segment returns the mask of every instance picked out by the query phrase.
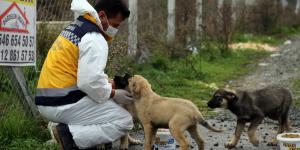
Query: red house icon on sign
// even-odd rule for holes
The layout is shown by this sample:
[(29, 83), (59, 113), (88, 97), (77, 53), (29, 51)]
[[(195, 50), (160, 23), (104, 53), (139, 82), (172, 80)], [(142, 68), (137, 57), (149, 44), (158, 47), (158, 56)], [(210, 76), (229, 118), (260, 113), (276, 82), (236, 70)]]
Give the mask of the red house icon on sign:
[(8, 7), (7, 11), (6, 9), (2, 15), (1, 13), (0, 20), (0, 31), (14, 32), (21, 33), (28, 33), (27, 26), (29, 23), (29, 22), (26, 16), (25, 11), (23, 12), (17, 4), (18, 3), (14, 2)]

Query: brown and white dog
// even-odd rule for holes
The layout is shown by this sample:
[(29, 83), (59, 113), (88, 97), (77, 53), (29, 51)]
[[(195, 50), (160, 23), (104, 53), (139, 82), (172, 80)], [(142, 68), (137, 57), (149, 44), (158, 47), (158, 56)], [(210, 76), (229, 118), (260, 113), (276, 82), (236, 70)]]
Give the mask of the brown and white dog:
[[(129, 83), (128, 82), (129, 78), (133, 77), (129, 74), (127, 73), (123, 76), (115, 76), (113, 80), (114, 85), (116, 89), (123, 89), (129, 91), (128, 86)], [(130, 144), (128, 143), (138, 145), (136, 144), (141, 144), (143, 143), (139, 140), (135, 139), (129, 135), (129, 133), (128, 132), (125, 136), (121, 137), (120, 145), (119, 149), (122, 150), (127, 150)], [(134, 104), (129, 104), (125, 105), (125, 104), (121, 106), (126, 109), (131, 115), (134, 123), (137, 123), (138, 121)]]
[[(254, 91), (236, 91), (225, 89), (220, 89), (215, 92), (212, 98), (208, 103), (209, 108), (221, 108), (228, 109), (237, 116), (237, 123), (235, 132), (234, 136), (231, 141), (225, 144), (225, 147), (230, 148), (235, 147), (240, 138), (241, 134), (244, 129), (246, 123), (250, 121), (250, 125), (248, 129), (248, 136), (250, 141), (254, 146), (258, 146), (259, 142), (256, 135), (256, 129), (266, 116), (271, 119), (279, 121), (279, 126), (278, 133), (281, 133), (285, 131), (289, 130), (288, 112), (292, 103), (292, 98), (291, 94), (288, 89), (277, 87), (267, 87)], [(273, 141), (268, 143), (268, 145), (275, 145), (277, 141)]]
[(204, 143), (203, 139), (199, 136), (197, 124), (200, 124), (209, 129), (216, 132), (220, 132), (224, 130), (213, 128), (209, 123), (205, 121), (202, 115), (198, 109), (191, 101), (183, 99), (177, 98), (171, 98), (159, 96), (159, 95), (152, 91), (151, 86), (146, 79), (139, 75), (136, 75), (129, 79), (129, 88), (134, 98), (134, 103), (139, 121), (143, 125), (145, 136), (144, 150), (151, 150), (152, 142), (158, 128), (169, 128), (172, 135), (179, 144), (182, 150), (188, 150), (189, 143), (187, 139), (183, 133), (187, 130), (198, 144), (199, 150), (204, 150)]

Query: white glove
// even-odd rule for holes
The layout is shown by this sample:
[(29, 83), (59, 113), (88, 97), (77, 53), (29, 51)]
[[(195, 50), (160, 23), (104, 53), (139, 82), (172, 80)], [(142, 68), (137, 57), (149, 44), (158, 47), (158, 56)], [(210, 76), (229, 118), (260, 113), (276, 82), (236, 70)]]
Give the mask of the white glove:
[(121, 89), (116, 89), (115, 92), (114, 96), (112, 97), (115, 102), (119, 104), (129, 104), (133, 102), (133, 99), (131, 93), (128, 92), (128, 91)]

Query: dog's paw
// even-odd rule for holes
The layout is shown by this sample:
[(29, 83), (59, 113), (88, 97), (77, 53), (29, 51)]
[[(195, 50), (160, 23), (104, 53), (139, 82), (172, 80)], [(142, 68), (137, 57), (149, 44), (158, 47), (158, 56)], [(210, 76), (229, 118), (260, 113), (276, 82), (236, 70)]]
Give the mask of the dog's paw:
[(128, 138), (128, 142), (133, 145), (143, 145), (143, 142), (140, 140), (134, 138), (129, 135)]
[(135, 139), (130, 139), (129, 143), (135, 145), (143, 145), (143, 142), (141, 140)]
[(121, 145), (119, 148), (119, 150), (128, 150), (128, 145)]
[(267, 146), (277, 146), (277, 142), (271, 141), (267, 143)]
[(277, 140), (275, 139), (273, 139), (267, 143), (267, 146), (277, 146)]
[(103, 144), (98, 144), (95, 149), (98, 150), (105, 150), (105, 145)]
[(228, 129), (222, 128), (218, 129), (220, 131), (218, 132), (223, 132), (227, 130)]
[(231, 149), (235, 147), (236, 145), (236, 144), (232, 142), (229, 142), (224, 145), (225, 147), (226, 148)]
[(256, 140), (251, 140), (250, 138), (250, 142), (254, 145), (252, 146), (256, 146), (256, 148), (259, 144), (259, 140), (254, 139)]

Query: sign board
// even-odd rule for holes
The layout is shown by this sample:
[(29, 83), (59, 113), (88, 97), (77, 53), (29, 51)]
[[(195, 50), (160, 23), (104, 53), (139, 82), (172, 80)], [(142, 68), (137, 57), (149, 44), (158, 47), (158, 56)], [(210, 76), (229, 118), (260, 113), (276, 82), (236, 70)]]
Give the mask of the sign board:
[(0, 65), (11, 66), (31, 66), (35, 65), (36, 59), (36, 0), (0, 0)]

